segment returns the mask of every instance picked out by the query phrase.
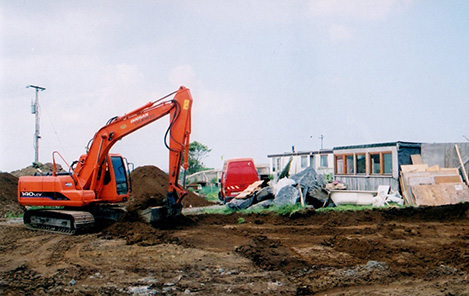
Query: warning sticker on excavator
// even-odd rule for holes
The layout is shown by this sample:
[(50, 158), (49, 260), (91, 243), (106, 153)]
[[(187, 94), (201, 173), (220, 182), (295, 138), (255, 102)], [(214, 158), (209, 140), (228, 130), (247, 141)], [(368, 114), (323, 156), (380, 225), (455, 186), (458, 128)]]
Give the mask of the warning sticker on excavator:
[(185, 100), (184, 102), (183, 109), (186, 110), (189, 108), (190, 101), (189, 100)]

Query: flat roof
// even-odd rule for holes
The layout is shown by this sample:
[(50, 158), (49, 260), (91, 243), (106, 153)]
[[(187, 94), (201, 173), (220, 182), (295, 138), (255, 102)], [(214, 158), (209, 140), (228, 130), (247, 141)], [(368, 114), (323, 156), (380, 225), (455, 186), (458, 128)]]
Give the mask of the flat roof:
[(295, 156), (313, 155), (322, 154), (329, 154), (333, 152), (333, 150), (331, 149), (322, 149), (318, 151), (305, 151), (291, 152), (287, 152), (280, 154), (273, 154), (267, 155), (268, 158), (275, 157)]
[(339, 150), (356, 149), (369, 148), (380, 147), (397, 146), (400, 148), (420, 148), (422, 143), (412, 142), (394, 141), (396, 142), (387, 142), (368, 144), (354, 145), (344, 146), (334, 147), (333, 150)]

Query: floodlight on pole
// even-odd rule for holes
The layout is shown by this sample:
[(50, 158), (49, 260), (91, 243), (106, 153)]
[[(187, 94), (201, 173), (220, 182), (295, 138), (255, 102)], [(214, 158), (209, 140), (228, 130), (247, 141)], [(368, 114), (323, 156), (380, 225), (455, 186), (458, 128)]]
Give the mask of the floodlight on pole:
[(35, 93), (35, 102), (31, 104), (31, 113), (36, 115), (35, 116), (35, 127), (34, 142), (35, 154), (35, 158), (34, 162), (38, 162), (39, 160), (39, 148), (40, 130), (40, 125), (39, 123), (40, 121), (38, 96), (38, 92), (46, 90), (46, 88), (38, 86), (33, 85), (29, 85), (25, 87), (28, 88), (35, 88), (36, 92)]

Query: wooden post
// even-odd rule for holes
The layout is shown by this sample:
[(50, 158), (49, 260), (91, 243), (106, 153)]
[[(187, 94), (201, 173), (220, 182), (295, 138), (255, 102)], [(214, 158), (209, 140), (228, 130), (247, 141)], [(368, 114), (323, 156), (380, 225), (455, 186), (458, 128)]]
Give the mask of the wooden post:
[(305, 207), (305, 203), (302, 191), (301, 185), (298, 182), (298, 189), (300, 194), (300, 198), (301, 206), (304, 207)]
[(469, 179), (467, 173), (465, 169), (464, 164), (462, 161), (458, 146), (457, 145), (456, 143), (455, 146), (456, 151), (461, 167), (466, 184), (469, 186)]

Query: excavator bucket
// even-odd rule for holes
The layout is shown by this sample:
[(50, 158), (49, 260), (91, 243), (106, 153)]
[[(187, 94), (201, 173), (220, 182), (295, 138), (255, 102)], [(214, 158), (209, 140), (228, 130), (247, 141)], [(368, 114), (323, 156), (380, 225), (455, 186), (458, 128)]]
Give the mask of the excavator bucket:
[(167, 216), (167, 211), (166, 207), (158, 206), (160, 207), (153, 207), (143, 210), (140, 214), (140, 215), (144, 221), (150, 224), (154, 225), (159, 223), (165, 220)]
[(160, 225), (160, 224), (165, 222), (169, 219), (180, 216), (182, 211), (182, 206), (180, 203), (176, 203), (175, 194), (174, 192), (168, 192), (165, 202), (165, 206), (161, 206), (148, 208), (140, 212), (140, 215), (145, 222), (149, 223), (154, 226)]
[(181, 215), (181, 208), (177, 211), (171, 211), (171, 214), (168, 210), (167, 207), (160, 206), (158, 207), (154, 207), (148, 208), (140, 212), (140, 215), (143, 220), (147, 223), (151, 224), (153, 226), (159, 226), (163, 224), (169, 220), (177, 217)]

